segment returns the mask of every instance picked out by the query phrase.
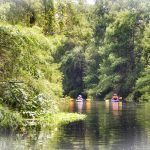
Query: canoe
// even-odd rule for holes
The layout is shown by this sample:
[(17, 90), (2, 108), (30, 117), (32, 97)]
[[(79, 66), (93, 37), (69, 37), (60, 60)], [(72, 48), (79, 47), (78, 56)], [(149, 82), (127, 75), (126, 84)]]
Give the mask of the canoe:
[(76, 102), (83, 102), (83, 99), (76, 99)]
[(111, 98), (111, 102), (119, 102), (119, 98), (118, 100), (112, 99)]

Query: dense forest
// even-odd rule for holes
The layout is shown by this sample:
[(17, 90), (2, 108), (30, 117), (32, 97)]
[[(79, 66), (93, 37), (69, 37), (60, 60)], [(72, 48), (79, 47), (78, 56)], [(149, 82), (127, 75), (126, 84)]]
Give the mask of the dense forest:
[[(74, 98), (80, 93), (85, 96), (91, 96), (99, 98), (110, 98), (113, 93), (117, 93), (125, 99), (129, 101), (148, 101), (150, 98), (150, 35), (150, 4), (148, 0), (96, 0), (95, 5), (90, 5), (84, 0), (7, 0), (1, 0), (0, 3), (0, 97), (1, 109), (3, 113), (10, 114), (10, 118), (15, 119), (28, 115), (36, 116), (35, 112), (43, 112), (47, 110), (54, 112), (59, 111), (57, 106), (61, 97), (69, 96)], [(13, 117), (11, 111), (14, 110)], [(2, 122), (7, 124), (7, 120)]]

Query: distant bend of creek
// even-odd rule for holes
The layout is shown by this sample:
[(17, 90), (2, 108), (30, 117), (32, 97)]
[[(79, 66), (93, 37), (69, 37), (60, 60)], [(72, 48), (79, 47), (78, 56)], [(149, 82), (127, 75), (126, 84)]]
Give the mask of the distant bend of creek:
[(65, 111), (72, 112), (76, 112), (80, 113), (87, 114), (87, 118), (83, 121), (79, 121), (63, 126), (60, 128), (55, 127), (52, 131), (47, 130), (47, 129), (31, 130), (31, 133), (25, 134), (18, 134), (12, 133), (5, 131), (0, 130), (0, 150), (150, 150), (150, 103), (128, 103), (116, 102), (112, 103), (109, 101), (88, 101), (80, 102), (70, 101), (70, 104), (67, 106)]

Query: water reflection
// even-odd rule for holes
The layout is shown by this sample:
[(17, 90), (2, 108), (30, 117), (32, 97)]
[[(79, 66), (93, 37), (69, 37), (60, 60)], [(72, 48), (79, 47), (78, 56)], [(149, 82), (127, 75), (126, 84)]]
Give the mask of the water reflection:
[(73, 150), (108, 150), (149, 150), (150, 142), (150, 120), (149, 122), (150, 115), (149, 111), (150, 105), (149, 103), (143, 104), (125, 103), (119, 102), (111, 103), (110, 101), (100, 102), (96, 102), (86, 101), (77, 103), (74, 101), (70, 101), (69, 106), (69, 112), (73, 112), (86, 113), (87, 117), (85, 121), (78, 121), (67, 125), (61, 128), (54, 127), (56, 128), (50, 130), (42, 128), (43, 129), (32, 129), (26, 134), (15, 134), (4, 132), (0, 134), (0, 149), (5, 150), (47, 150), (51, 149), (52, 150), (59, 149), (64, 150), (68, 149)]
[[(120, 102), (111, 103), (110, 101), (106, 101), (104, 102), (100, 102), (92, 103), (90, 111), (86, 111), (88, 107), (87, 108), (88, 103), (85, 103), (85, 112), (87, 112), (88, 116), (85, 122), (84, 123), (85, 130), (79, 131), (82, 136), (80, 140), (80, 143), (76, 143), (77, 141), (76, 137), (74, 137), (73, 133), (71, 136), (72, 141), (71, 146), (72, 144), (72, 149), (75, 149), (75, 145), (77, 144), (77, 146), (81, 145), (85, 148), (82, 149), (98, 149), (96, 150), (103, 149), (119, 150), (121, 149), (128, 150), (132, 150), (137, 149), (142, 150), (149, 149), (150, 143), (150, 127), (145, 127), (145, 122), (146, 122), (150, 125), (150, 123), (148, 118), (149, 110), (147, 106), (146, 112), (147, 110), (148, 112), (143, 114), (145, 111), (145, 109), (142, 105), (139, 109), (138, 105), (131, 103), (128, 104)], [(70, 129), (70, 130), (75, 129), (74, 133), (78, 133), (78, 132), (75, 127)], [(147, 118), (147, 121), (145, 120), (143, 119)], [(78, 123), (78, 127), (79, 125), (81, 123)], [(70, 134), (65, 131), (65, 133)], [(147, 132), (144, 131), (146, 130)]]
[(91, 111), (91, 101), (89, 100), (85, 100), (87, 101), (70, 101), (69, 106), (69, 112), (75, 112), (75, 111), (79, 113), (90, 113)]
[(74, 100), (71, 100), (69, 104), (69, 112), (74, 112), (75, 110), (74, 111), (75, 107), (75, 103)]
[(112, 102), (112, 106), (111, 104), (112, 108), (113, 111), (118, 111), (119, 109), (119, 102)]
[(85, 109), (87, 113), (90, 113), (91, 111), (91, 100), (86, 100), (85, 105)]
[(122, 106), (122, 102), (111, 102), (112, 113), (114, 117), (115, 116), (118, 117), (116, 116), (121, 115)]
[(112, 102), (111, 105), (112, 103), (111, 107), (112, 105), (112, 110), (116, 110), (117, 111), (122, 110), (122, 102)]
[(82, 101), (76, 101), (76, 105), (77, 111), (78, 113), (82, 113), (83, 111), (83, 106), (84, 102)]

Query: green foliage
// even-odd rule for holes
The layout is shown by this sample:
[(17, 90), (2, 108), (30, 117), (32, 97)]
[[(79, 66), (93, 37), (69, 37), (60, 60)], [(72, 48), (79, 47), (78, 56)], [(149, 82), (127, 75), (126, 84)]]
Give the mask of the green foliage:
[(7, 15), (10, 9), (10, 3), (7, 2), (0, 5), (0, 12), (1, 16), (0, 14), (0, 20), (5, 21), (7, 21)]
[[(5, 18), (5, 20), (1, 19), (1, 20), (6, 21), (13, 24), (19, 24), (23, 25), (30, 26), (36, 25), (42, 27), (42, 30), (46, 35), (61, 34), (65, 35), (69, 40), (65, 45), (73, 45), (72, 50), (76, 47), (81, 47), (84, 49), (87, 44), (89, 43), (92, 36), (92, 30), (88, 21), (89, 13), (88, 5), (80, 1), (79, 4), (75, 3), (72, 1), (63, 1), (65, 2), (59, 1), (55, 2), (52, 0), (47, 0), (37, 1), (33, 0), (31, 1), (27, 0), (19, 1), (7, 1), (3, 0), (0, 9), (4, 12), (1, 18)], [(27, 54), (29, 50), (26, 46), (24, 51), (20, 51), (22, 56), (20, 61), (25, 61), (25, 63), (20, 65), (24, 68), (18, 67), (20, 71), (25, 73), (28, 79), (29, 73), (37, 77), (43, 75), (40, 74), (41, 70), (37, 70), (35, 65), (31, 65), (33, 62), (41, 60), (41, 63), (45, 65), (42, 61), (45, 59), (52, 59), (45, 56), (54, 56), (56, 62), (63, 58), (64, 53), (69, 49), (60, 44), (59, 51), (52, 52), (54, 50), (56, 50), (53, 44), (47, 42), (47, 38), (43, 37), (39, 28), (34, 26), (32, 31), (27, 29), (22, 31), (23, 35), (21, 40), (20, 36), (20, 32), (17, 33), (16, 36), (12, 37), (14, 41), (18, 40), (20, 45), (16, 46), (12, 42), (12, 48), (14, 45), (14, 50), (16, 47), (24, 48), (25, 44), (21, 44), (26, 39), (25, 43), (31, 44), (30, 47), (30, 55), (36, 52), (36, 56), (34, 59), (26, 57), (31, 57)], [(44, 41), (46, 41), (46, 46), (51, 45), (51, 50), (51, 54), (47, 54), (47, 51), (41, 51), (40, 45), (44, 46)], [(32, 32), (30, 38), (23, 37), (31, 34), (28, 32)], [(47, 71), (49, 69), (41, 65), (41, 69), (46, 68)], [(44, 55), (39, 57), (38, 53), (42, 53)], [(9, 71), (11, 76), (13, 71)], [(15, 50), (12, 54), (16, 55), (20, 53), (14, 54)], [(25, 68), (28, 73), (24, 72)], [(53, 39), (57, 39), (53, 35)], [(7, 12), (2, 10), (6, 10), (7, 8)], [(33, 46), (34, 44), (39, 46)], [(64, 37), (61, 36), (62, 40)], [(22, 57), (25, 55), (26, 58)], [(26, 64), (30, 64), (30, 67), (28, 65)], [(38, 29), (38, 34), (37, 32)], [(26, 51), (27, 48), (27, 53)]]
[(99, 64), (100, 63), (102, 58), (101, 59), (99, 52), (98, 54), (98, 49), (99, 48), (95, 47), (94, 43), (90, 43), (86, 49), (85, 54), (85, 63), (86, 63), (84, 71), (84, 81), (86, 94), (87, 92), (90, 95), (92, 95), (96, 93), (96, 88), (97, 84), (99, 81), (99, 70), (98, 72)]
[(70, 96), (78, 96), (76, 95), (83, 91), (83, 77), (84, 65), (85, 61), (84, 60), (84, 56), (82, 47), (76, 47), (70, 52), (66, 52), (65, 56), (63, 58), (61, 66), (61, 69), (64, 75), (64, 81), (63, 79), (64, 85), (64, 89), (66, 94), (68, 94), (68, 92)]
[(145, 29), (144, 34), (144, 38), (143, 36), (142, 42), (141, 44), (143, 49), (141, 55), (141, 60), (140, 60), (142, 63), (142, 67), (139, 77), (136, 82), (135, 88), (132, 94), (133, 95), (133, 99), (135, 100), (148, 101), (150, 100), (150, 85), (149, 87), (150, 79), (150, 75), (149, 77), (150, 71), (150, 62), (149, 58), (150, 50), (149, 52), (150, 48), (150, 43), (149, 45), (150, 37), (149, 39), (150, 32), (150, 28), (149, 24), (148, 24)]
[(44, 124), (49, 127), (51, 128), (54, 127), (67, 124), (70, 122), (76, 122), (74, 121), (84, 120), (86, 117), (87, 116), (83, 114), (73, 113), (67, 113), (61, 112), (63, 113), (58, 113), (51, 116), (48, 114), (49, 115), (44, 115), (39, 119), (40, 123)]
[[(91, 79), (91, 85), (93, 84), (94, 86), (93, 89), (87, 88), (87, 90), (89, 89), (91, 93), (95, 93), (95, 95), (105, 95), (112, 91), (118, 93), (123, 96), (127, 96), (132, 90), (135, 84), (135, 82), (139, 73), (140, 69), (141, 62), (139, 62), (139, 61), (141, 57), (141, 52), (139, 52), (139, 48), (141, 47), (140, 42), (141, 36), (143, 32), (143, 28), (142, 30), (143, 25), (138, 23), (137, 17), (138, 18), (140, 18), (140, 15), (138, 13), (134, 13), (129, 11), (121, 11), (123, 12), (119, 12), (116, 16), (116, 17), (114, 22), (112, 18), (112, 23), (106, 25), (108, 25), (108, 26), (102, 35), (102, 38), (98, 40), (100, 40), (99, 55), (96, 56), (99, 58), (97, 62), (97, 69), (95, 68), (98, 78), (97, 80), (98, 84), (94, 85), (94, 83)], [(90, 79), (90, 76), (92, 76), (94, 72), (90, 72), (92, 73), (87, 74), (85, 78), (86, 79)], [(95, 55), (98, 52), (94, 52)], [(92, 58), (90, 58), (90, 61), (92, 61)], [(98, 22), (99, 26), (100, 22)]]
[(25, 109), (27, 107), (28, 93), (25, 91), (26, 87), (19, 84), (16, 84), (12, 82), (6, 82), (1, 84), (0, 93), (2, 94), (0, 94), (2, 98), (1, 102), (5, 103), (7, 105), (12, 108), (15, 108), (20, 111), (21, 109)]
[(21, 115), (17, 112), (15, 112), (11, 110), (10, 111), (7, 107), (3, 107), (1, 104), (0, 107), (0, 127), (3, 128), (9, 128), (15, 130), (23, 125), (23, 119)]
[(150, 60), (150, 23), (146, 26), (144, 34), (144, 37), (142, 41), (142, 45), (143, 49), (142, 54), (142, 60), (144, 65), (148, 65), (150, 62), (149, 58)]
[[(137, 94), (137, 92), (140, 93), (139, 98), (141, 100), (145, 101), (149, 101), (150, 99), (150, 85), (149, 87), (150, 83), (150, 75), (149, 77), (150, 71), (150, 66), (149, 64), (146, 68), (145, 66), (145, 70), (141, 73), (141, 75), (138, 79), (136, 83), (136, 85), (135, 90)], [(134, 96), (135, 98), (135, 93)]]
[[(90, 94), (99, 96), (103, 96), (107, 95), (111, 96), (112, 92), (117, 92), (124, 97), (133, 91), (136, 81), (138, 78), (141, 71), (143, 71), (143, 65), (148, 64), (149, 53), (148, 38), (144, 38), (142, 41), (145, 25), (148, 23), (149, 17), (148, 13), (150, 9), (149, 4), (144, 0), (140, 2), (136, 0), (132, 1), (122, 1), (124, 0), (109, 1), (97, 0), (96, 3), (94, 15), (96, 16), (93, 18), (95, 27), (94, 28), (94, 39), (95, 45), (91, 46), (90, 43), (85, 55), (87, 66), (85, 73), (84, 80), (86, 91)], [(148, 24), (146, 30), (144, 34), (145, 37), (149, 37)], [(97, 56), (93, 59), (94, 54)]]
[[(40, 1), (30, 0), (9, 1), (2, 0), (0, 7), (0, 12), (2, 12), (0, 16), (1, 21), (13, 24), (13, 26), (6, 23), (0, 23), (0, 46), (0, 88), (1, 102), (10, 108), (21, 113), (23, 117), (34, 118), (44, 114), (48, 109), (50, 115), (59, 111), (58, 105), (58, 101), (63, 92), (62, 85), (62, 79), (64, 85), (66, 94), (70, 93), (79, 89), (78, 93), (83, 90), (83, 79), (84, 48), (90, 41), (92, 31), (87, 19), (89, 13), (86, 9), (86, 12), (82, 3), (78, 4), (67, 1), (63, 2), (59, 1), (55, 2), (50, 0), (44, 0)], [(67, 70), (66, 68), (68, 60), (71, 63)], [(63, 75), (60, 71), (60, 65), (65, 77), (63, 81)], [(69, 52), (68, 54), (66, 52), (71, 50), (73, 53)], [(72, 72), (75, 76), (70, 76)], [(70, 78), (68, 82), (66, 78)], [(27, 27), (26, 26), (32, 27), (32, 29)], [(43, 35), (44, 32), (47, 36)], [(74, 85), (75, 81), (78, 82)], [(63, 55), (67, 54), (67, 57)]]
[[(12, 108), (24, 111), (25, 110), (33, 110), (31, 111), (47, 109), (51, 107), (51, 102), (58, 99), (62, 94), (62, 75), (59, 70), (59, 65), (54, 63), (53, 55), (54, 55), (56, 51), (58, 46), (64, 41), (59, 36), (55, 37), (45, 37), (41, 32), (40, 28), (36, 27), (32, 29), (27, 28), (23, 28), (20, 26), (13, 27), (5, 24), (5, 27), (2, 23), (0, 27), (1, 43), (0, 68), (1, 72), (0, 73), (1, 75), (0, 80), (2, 81), (0, 90), (3, 96), (3, 102)], [(42, 105), (39, 99), (43, 95), (41, 100), (43, 103)], [(23, 82), (21, 83), (15, 83), (17, 82)]]

